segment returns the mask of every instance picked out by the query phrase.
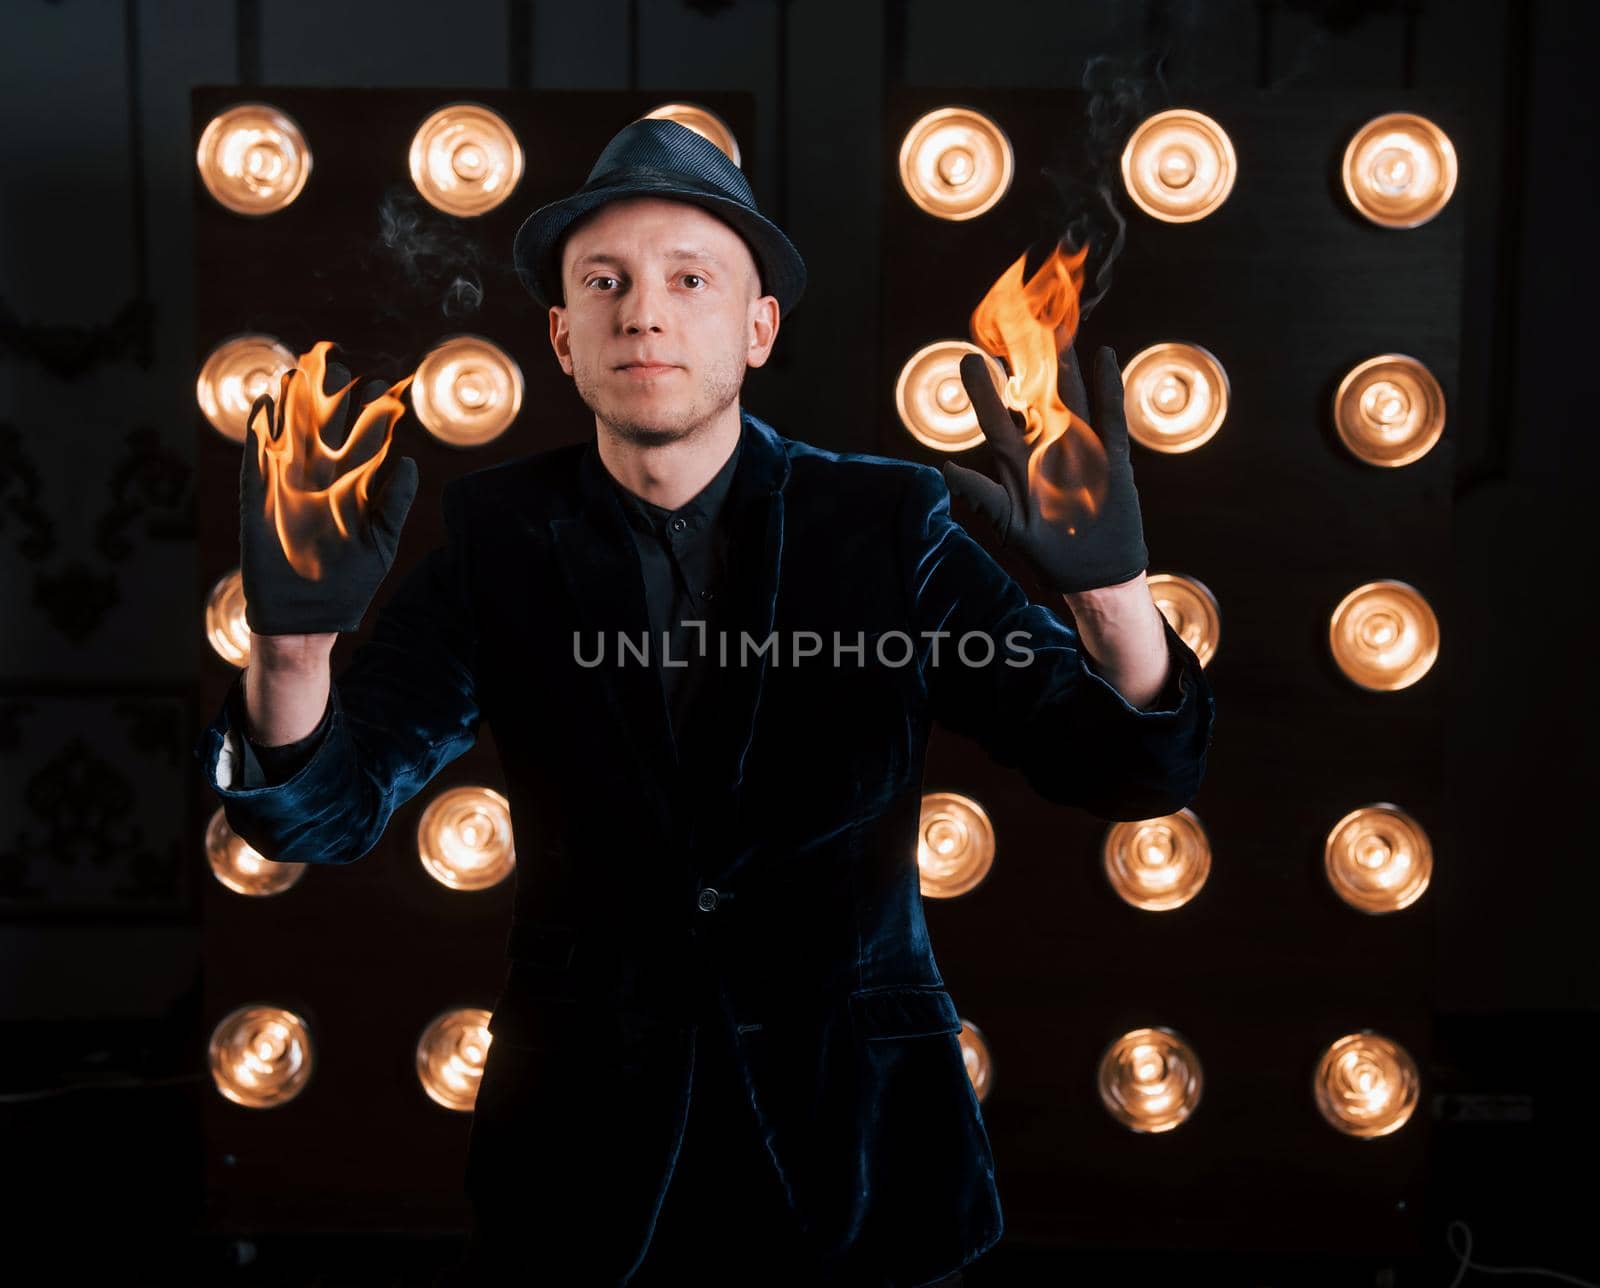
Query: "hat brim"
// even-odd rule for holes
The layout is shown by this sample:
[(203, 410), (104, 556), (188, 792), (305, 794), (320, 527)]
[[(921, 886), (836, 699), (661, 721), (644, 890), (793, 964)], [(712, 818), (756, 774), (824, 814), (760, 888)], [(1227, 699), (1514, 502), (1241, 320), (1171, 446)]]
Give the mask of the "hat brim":
[(609, 202), (629, 197), (650, 196), (679, 200), (697, 205), (732, 226), (747, 241), (760, 271), (763, 290), (778, 300), (781, 318), (790, 312), (805, 290), (806, 270), (802, 257), (780, 228), (749, 207), (714, 190), (698, 187), (681, 175), (633, 173), (623, 182), (583, 189), (567, 198), (545, 205), (527, 217), (514, 237), (513, 260), (520, 281), (541, 306), (548, 308), (561, 303), (560, 250), (562, 241), (572, 223)]

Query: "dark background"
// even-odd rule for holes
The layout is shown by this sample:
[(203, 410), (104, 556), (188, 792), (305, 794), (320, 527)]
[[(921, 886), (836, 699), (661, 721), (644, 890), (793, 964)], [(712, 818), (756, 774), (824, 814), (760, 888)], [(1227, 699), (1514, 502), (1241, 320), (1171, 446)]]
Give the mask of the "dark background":
[[(1111, 69), (1162, 106), (1250, 103), (1260, 142), (1341, 135), (1379, 109), (1437, 103), (1462, 156), (1462, 183), (1438, 226), (1459, 240), (1461, 270), (1417, 285), (1349, 279), (1337, 234), (1307, 237), (1299, 267), (1331, 296), (1308, 301), (1218, 236), (1186, 276), (1139, 279), (1167, 230), (1132, 217), (1122, 274), (1084, 338), (1125, 347), (1152, 332), (1198, 333), (1219, 293), (1239, 334), (1236, 364), (1266, 390), (1289, 362), (1351, 365), (1322, 304), (1389, 337), (1411, 316), (1430, 318), (1452, 417), (1429, 468), (1454, 467), (1427, 496), (1361, 497), (1363, 553), (1393, 536), (1389, 568), (1328, 565), (1325, 575), (1351, 583), (1427, 555), (1446, 641), (1427, 699), (1425, 740), (1371, 712), (1366, 747), (1334, 746), (1351, 781), (1425, 783), (1445, 826), (1426, 923), (1432, 958), (1327, 961), (1327, 984), (1425, 1021), (1424, 1101), (1411, 1128), (1430, 1133), (1423, 1210), (1389, 1239), (1360, 1217), (1318, 1257), (1268, 1224), (1202, 1256), (1117, 1250), (1186, 1246), (1170, 1228), (1120, 1240), (1088, 1220), (1062, 1220), (1047, 1252), (1048, 1225), (1019, 1202), (1006, 1244), (969, 1273), (974, 1285), (1206, 1268), (1239, 1282), (1448, 1283), (1459, 1260), (1444, 1245), (1448, 1220), (1470, 1224), (1475, 1261), (1600, 1275), (1577, 1210), (1593, 1155), (1582, 1090), (1600, 990), (1583, 930), (1597, 893), (1581, 815), (1595, 763), (1578, 730), (1585, 591), (1570, 580), (1591, 416), (1586, 396), (1594, 17), (1585, 5), (1421, 4), (632, 3), (556, 4), (39, 3), (8, 4), (0, 26), (6, 120), (0, 308), (0, 889), (6, 1150), (32, 1197), (17, 1226), (71, 1238), (55, 1255), (114, 1246), (126, 1266), (176, 1265), (183, 1232), (204, 1223), (203, 1179), (212, 1150), (200, 1119), (216, 1095), (194, 1071), (213, 1014), (201, 990), (219, 941), (194, 815), (193, 739), (211, 712), (195, 678), (215, 673), (194, 590), (237, 535), (196, 526), (234, 477), (197, 453), (227, 448), (196, 428), (194, 361), (210, 339), (196, 318), (195, 219), (191, 86), (446, 87), (455, 90), (638, 90), (641, 103), (727, 92), (757, 199), (806, 254), (811, 285), (745, 400), (782, 432), (829, 447), (930, 459), (892, 421), (883, 364), (923, 305), (896, 290), (915, 276), (925, 297), (950, 280), (939, 330), (956, 333), (976, 294), (1014, 254), (969, 237), (974, 262), (907, 264), (906, 210), (897, 202), (890, 143), (912, 114), (958, 93), (1001, 114), (1046, 98), (1070, 121), (1070, 94)], [(1194, 571), (1283, 505), (1283, 461), (1253, 455), (1243, 416), (1213, 444), (1237, 455), (1204, 484), (1143, 452), (1139, 480), (1185, 511), (1150, 523), (1153, 570)], [(267, 1233), (196, 1241), (209, 1265), (248, 1261), (232, 1279), (300, 1283), (348, 1258), (350, 1282), (389, 1282), (451, 1252), (447, 1238), (279, 1239)], [(1219, 725), (1273, 689), (1273, 658), (1254, 667), (1229, 605), (1288, 603), (1309, 589), (1293, 563), (1234, 563), (1218, 663)], [(1294, 783), (1263, 747), (1220, 747), (1202, 801), (1263, 805), (1244, 866), (1268, 877), (1273, 805)], [(582, 435), (585, 413), (549, 360), (537, 382), (556, 391), (497, 446), (516, 453)], [(1247, 1030), (1259, 1004), (1201, 943), (1181, 995)], [(957, 982), (1001, 960), (956, 902), (929, 911), (941, 963)], [(1103, 1215), (1102, 1157), (1025, 1157), (1009, 1151), (1001, 1166), (1054, 1177), (1079, 1214)], [(1062, 997), (1055, 1024), (1104, 1008), (1088, 916), (1055, 943), (1022, 937), (1020, 951), (1082, 953), (1083, 997)], [(525, 371), (548, 352), (542, 316), (489, 261), (483, 310), (527, 319)], [(588, 163), (565, 160), (495, 214), (505, 222), (580, 183)], [(1091, 858), (1080, 845), (1057, 896), (1089, 892)], [(1328, 725), (1295, 717), (1282, 745), (1327, 745)], [(1253, 209), (1280, 252), (1295, 212)], [(1284, 835), (1286, 882), (1305, 878), (1302, 837)], [(377, 209), (352, 261), (381, 254)], [(1303, 1165), (1336, 1191), (1341, 1168), (1309, 1157)], [(449, 285), (420, 272), (409, 308)], [(1248, 212), (1249, 154), (1230, 207)], [(291, 934), (240, 952), (298, 951)], [(1313, 550), (1338, 548), (1325, 526), (1304, 538)], [(1315, 664), (1298, 635), (1277, 642)]]

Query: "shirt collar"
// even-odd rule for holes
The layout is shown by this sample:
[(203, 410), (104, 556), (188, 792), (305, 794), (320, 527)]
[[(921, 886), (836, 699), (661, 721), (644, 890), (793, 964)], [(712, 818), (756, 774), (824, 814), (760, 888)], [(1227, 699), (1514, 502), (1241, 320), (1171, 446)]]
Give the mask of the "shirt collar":
[(612, 483), (631, 521), (657, 533), (674, 517), (681, 516), (689, 520), (692, 526), (704, 527), (715, 521), (721, 511), (734, 476), (746, 429), (741, 417), (741, 432), (732, 452), (721, 468), (696, 495), (675, 510), (664, 508), (641, 498), (612, 478)]

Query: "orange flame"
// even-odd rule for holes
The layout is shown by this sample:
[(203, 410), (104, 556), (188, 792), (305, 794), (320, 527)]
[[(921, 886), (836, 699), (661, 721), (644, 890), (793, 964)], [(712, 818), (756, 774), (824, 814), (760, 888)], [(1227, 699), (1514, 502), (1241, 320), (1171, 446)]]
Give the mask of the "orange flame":
[[(287, 560), (303, 578), (321, 580), (323, 561), (319, 551), (332, 541), (348, 541), (368, 511), (370, 480), (386, 458), (393, 438), (393, 426), (406, 409), (399, 396), (416, 376), (407, 376), (360, 409), (339, 448), (330, 448), (321, 437), (341, 400), (357, 381), (331, 394), (323, 393), (327, 354), (334, 342), (320, 341), (281, 377), (277, 407), (266, 394), (251, 410), (250, 425), (264, 406), (267, 413), (268, 432), (256, 431), (257, 465), (265, 482), (264, 518), (275, 528)], [(353, 458), (361, 462), (346, 470), (345, 463)]]
[(1002, 402), (1025, 415), (1024, 441), (1033, 448), (1028, 463), (1028, 488), (1047, 520), (1065, 524), (1068, 534), (1095, 517), (1105, 497), (1107, 472), (1106, 454), (1098, 435), (1062, 401), (1057, 380), (1062, 354), (1073, 342), (1079, 322), (1079, 307), (1088, 243), (1076, 252), (1066, 252), (1059, 243), (1030, 279), (1022, 282), (1026, 251), (1000, 276), (974, 310), (970, 322), (973, 343), (1006, 361), (1012, 373), (1002, 389)]

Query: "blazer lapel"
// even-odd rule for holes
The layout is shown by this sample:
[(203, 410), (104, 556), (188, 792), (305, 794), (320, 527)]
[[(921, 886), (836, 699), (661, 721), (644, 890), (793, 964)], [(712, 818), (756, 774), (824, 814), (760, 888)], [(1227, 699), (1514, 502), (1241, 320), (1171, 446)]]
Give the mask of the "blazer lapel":
[[(653, 659), (659, 651), (659, 641), (651, 641), (643, 573), (625, 515), (593, 440), (580, 457), (581, 507), (575, 516), (548, 521), (549, 538), (577, 610), (576, 646), (584, 657), (602, 659), (593, 669), (622, 741), (631, 747), (643, 781), (658, 785), (670, 784), (676, 767), (664, 691)], [(642, 643), (649, 651), (644, 662), (635, 655)]]
[[(735, 790), (741, 785), (771, 651), (767, 646), (773, 627), (782, 563), (785, 526), (785, 485), (789, 472), (789, 459), (774, 431), (744, 411), (744, 436), (739, 462), (726, 499), (728, 531), (727, 599), (715, 629), (726, 642), (727, 663), (723, 665), (716, 635), (707, 641), (713, 675), (709, 688), (710, 710), (697, 713), (699, 734), (694, 741), (694, 774), (713, 795)], [(746, 634), (752, 647), (744, 650)]]

